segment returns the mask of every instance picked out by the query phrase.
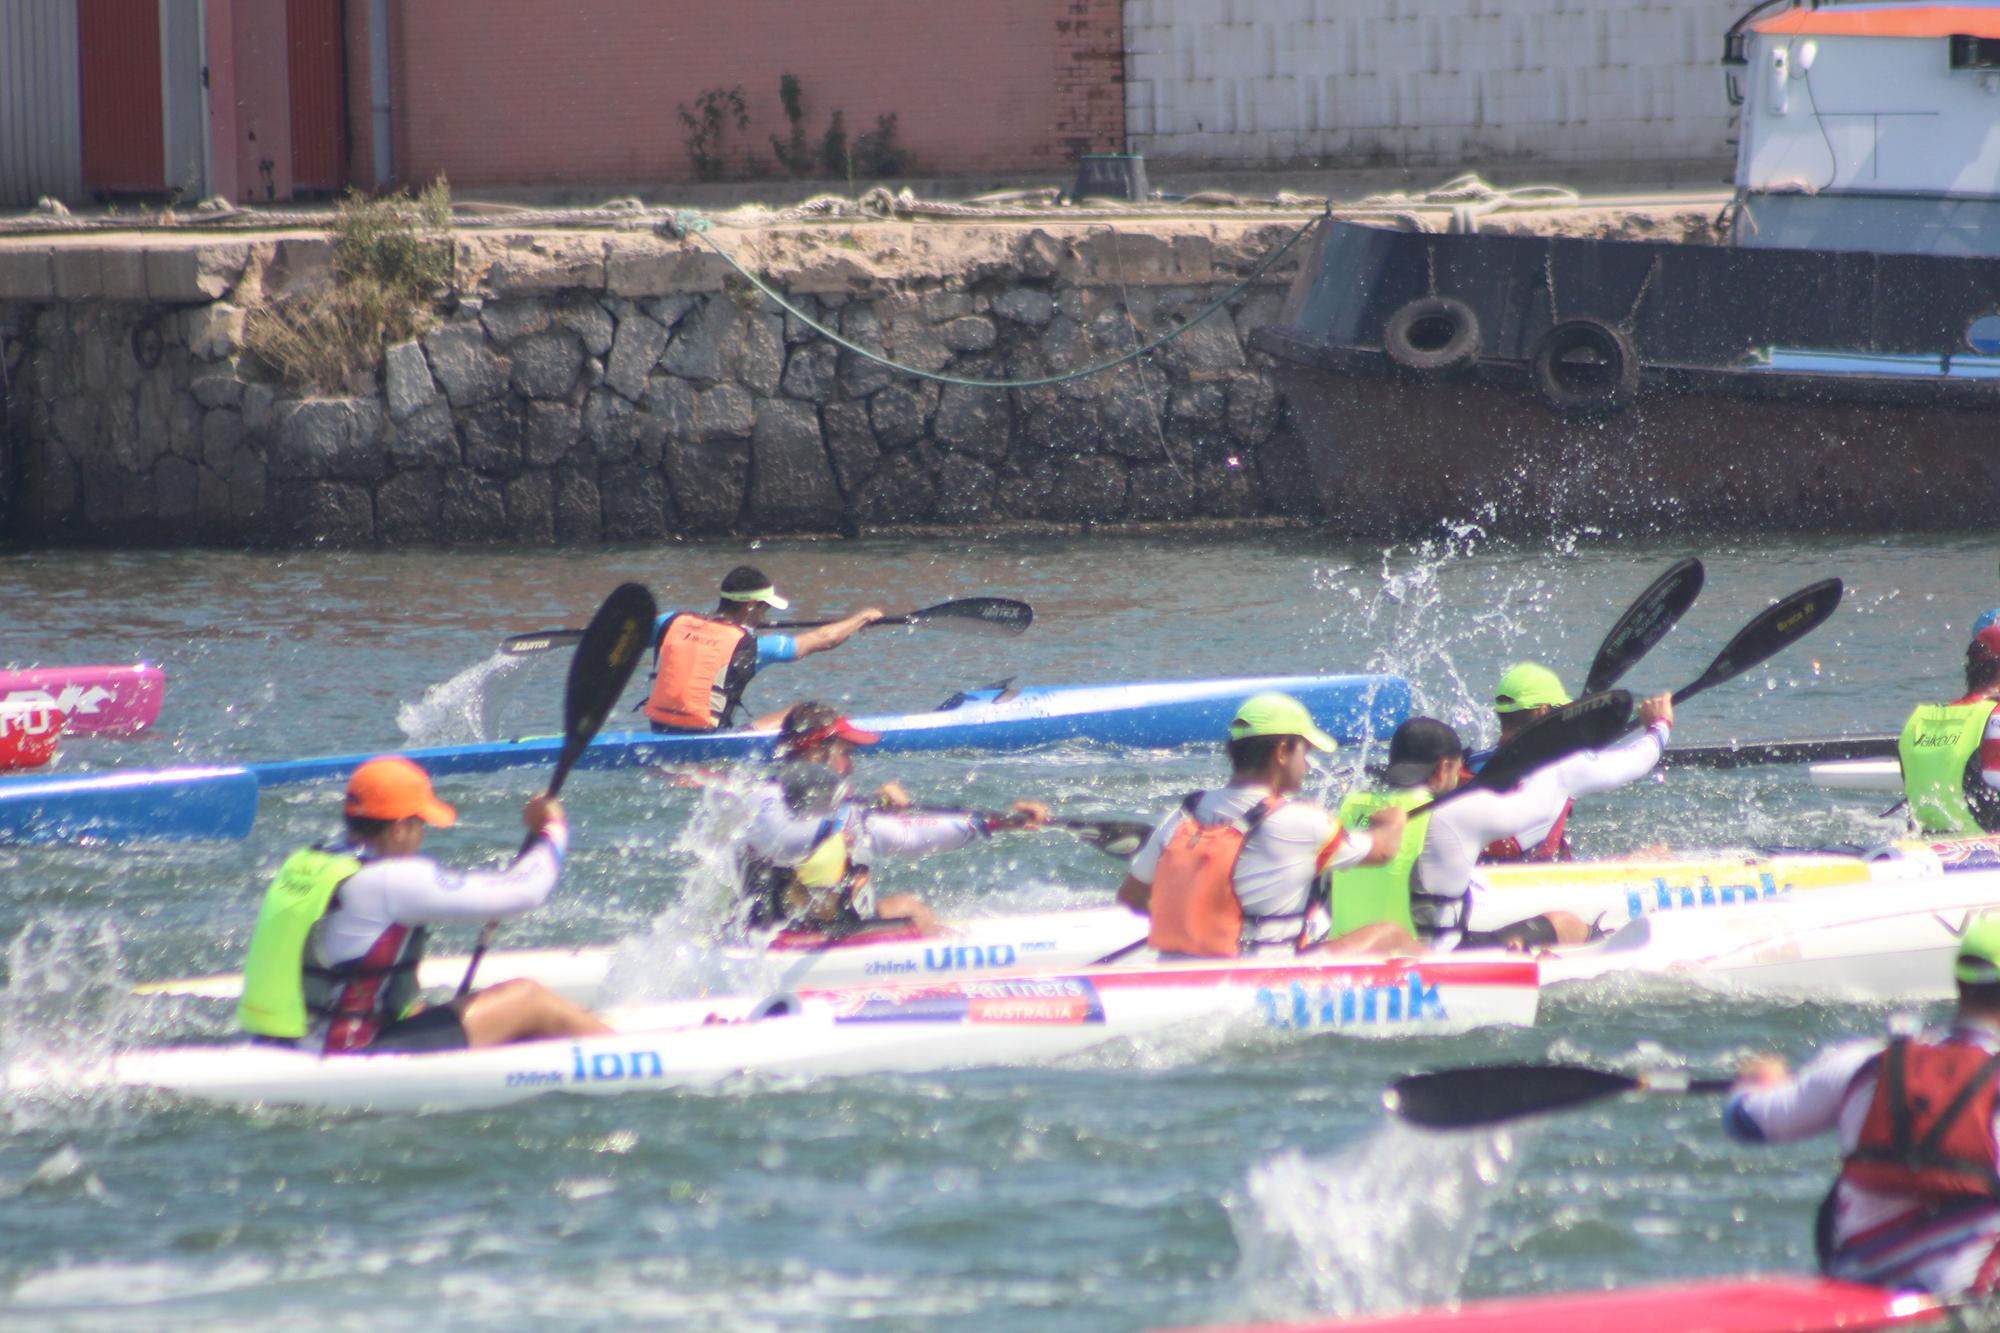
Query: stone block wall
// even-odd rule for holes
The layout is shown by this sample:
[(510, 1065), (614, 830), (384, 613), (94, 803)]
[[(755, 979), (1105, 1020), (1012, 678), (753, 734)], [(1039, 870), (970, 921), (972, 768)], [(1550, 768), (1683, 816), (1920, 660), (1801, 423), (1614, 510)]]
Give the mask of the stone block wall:
[[(0, 472), (0, 519), (11, 542), (567, 544), (1011, 521), (1107, 523), (1303, 513), (1313, 506), (1305, 458), (1268, 373), (1245, 348), (1248, 332), (1274, 316), (1294, 258), (1160, 350), (1110, 373), (1006, 392), (915, 379), (844, 350), (757, 292), (704, 245), (628, 233), (554, 232), (461, 238), (458, 289), (433, 326), (333, 397), (291, 395), (241, 346), (245, 307), (324, 276), (325, 245), (302, 238), (159, 254), (106, 245), (93, 254), (9, 249), (0, 280), (0, 368), (7, 373), (10, 464)], [(1298, 225), (1292, 221), (1066, 227), (864, 224), (728, 233), (722, 242), (815, 320), (904, 364), (975, 379), (1037, 378), (1095, 366), (1185, 323), (1238, 282)], [(160, 295), (104, 286), (103, 274), (157, 271)]]

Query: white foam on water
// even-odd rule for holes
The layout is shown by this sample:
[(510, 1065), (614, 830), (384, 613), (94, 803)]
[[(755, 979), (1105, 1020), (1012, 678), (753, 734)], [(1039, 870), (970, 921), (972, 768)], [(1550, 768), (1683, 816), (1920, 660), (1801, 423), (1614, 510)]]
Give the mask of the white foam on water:
[(6, 947), (6, 983), (0, 987), (0, 1089), (8, 1122), (16, 1132), (45, 1128), (76, 1128), (105, 1104), (102, 1073), (114, 1048), (133, 1029), (139, 1013), (123, 973), (120, 943), (109, 922), (56, 915), (31, 921)]
[(1392, 1124), (1334, 1155), (1310, 1157), (1292, 1150), (1255, 1165), (1246, 1178), (1246, 1197), (1227, 1204), (1240, 1255), (1227, 1317), (1282, 1318), (1386, 1313), (1450, 1300), (1456, 1294), (1478, 1230), (1484, 1202), (1510, 1181), (1517, 1154), (1512, 1133), (1434, 1135)]
[(429, 687), (418, 702), (399, 707), (396, 723), (413, 744), (430, 745), (489, 741), (485, 718), (485, 703), (488, 684), (519, 667), (525, 658), (498, 653), (462, 671), (442, 684)]

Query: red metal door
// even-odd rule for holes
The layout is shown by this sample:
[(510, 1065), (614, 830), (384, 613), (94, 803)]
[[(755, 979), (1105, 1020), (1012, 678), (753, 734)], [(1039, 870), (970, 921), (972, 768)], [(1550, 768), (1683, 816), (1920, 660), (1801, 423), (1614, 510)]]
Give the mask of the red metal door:
[(293, 183), (295, 191), (334, 191), (344, 183), (346, 150), (345, 59), (340, 0), (287, 0), (287, 40)]
[(77, 0), (83, 186), (87, 191), (164, 192), (166, 186), (162, 86), (162, 46), (158, 0)]

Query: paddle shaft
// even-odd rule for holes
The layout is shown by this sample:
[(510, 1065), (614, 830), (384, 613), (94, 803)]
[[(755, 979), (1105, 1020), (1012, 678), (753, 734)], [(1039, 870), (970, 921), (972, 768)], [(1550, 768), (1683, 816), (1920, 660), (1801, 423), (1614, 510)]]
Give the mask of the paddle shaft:
[[(581, 636), (567, 675), (564, 700), (564, 739), (545, 797), (555, 800), (571, 771), (621, 695), (649, 641), (657, 610), (651, 594), (639, 584), (621, 584), (602, 604)], [(455, 998), (469, 996), (479, 966), (499, 926), (498, 920), (483, 925)], [(524, 840), (519, 855), (526, 855), (540, 832), (532, 830)]]
[[(1032, 609), (1028, 604), (1010, 599), (980, 597), (954, 600), (872, 622), (870, 626), (924, 627), (935, 626), (1004, 634), (1021, 633), (1032, 623)], [(584, 636), (584, 629), (565, 628), (516, 634), (502, 641), (501, 652), (508, 655), (525, 655), (578, 645)], [(813, 629), (835, 624), (837, 619), (802, 622), (772, 622), (755, 628), (776, 631)]]

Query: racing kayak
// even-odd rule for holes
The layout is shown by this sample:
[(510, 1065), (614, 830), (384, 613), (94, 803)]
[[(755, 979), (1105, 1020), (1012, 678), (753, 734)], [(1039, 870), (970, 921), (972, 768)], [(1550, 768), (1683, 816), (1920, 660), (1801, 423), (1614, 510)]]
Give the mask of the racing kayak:
[[(881, 734), (876, 752), (960, 749), (1011, 750), (1077, 740), (1149, 748), (1218, 741), (1241, 700), (1260, 691), (1279, 690), (1297, 696), (1324, 730), (1345, 743), (1388, 736), (1410, 712), (1409, 683), (1392, 675), (1284, 676), (1126, 684), (1053, 686), (969, 691), (928, 712), (855, 717), (856, 725)], [(619, 767), (650, 764), (713, 763), (768, 758), (775, 731), (738, 730), (703, 734), (608, 733), (596, 736), (579, 761), (579, 767)], [(537, 737), (509, 741), (419, 748), (402, 752), (436, 776), (551, 764), (560, 750), (561, 737)], [(342, 755), (247, 765), (265, 786), (343, 777), (370, 755)]]
[[(1945, 972), (1928, 960), (1937, 923), (1925, 924), (1934, 910), (1961, 914), (1984, 901), (1985, 887), (1949, 885), (1959, 871), (2000, 867), (2000, 836), (1933, 843), (1903, 842), (1872, 855), (1717, 853), (1670, 859), (1637, 859), (1484, 867), (1481, 873), (1489, 888), (1475, 909), (1474, 926), (1487, 929), (1547, 910), (1570, 910), (1610, 931), (1633, 921), (1669, 916), (1699, 921), (1685, 932), (1626, 933), (1617, 947), (1559, 974), (1568, 981), (1613, 971), (1693, 972), (1706, 965), (1756, 974), (1751, 952), (1727, 952), (1721, 944), (1788, 938), (1786, 923), (1796, 915), (1810, 930), (1827, 929), (1831, 919), (1798, 914), (1794, 907), (1839, 887), (1862, 889), (1866, 895), (1840, 901), (1864, 908), (1892, 901), (1909, 911), (1901, 925), (1919, 942), (1912, 949), (1882, 941), (1885, 956), (1913, 953), (1876, 981), (1854, 960), (1871, 937), (1852, 931), (1809, 977), (1803, 969), (1820, 959), (1804, 947), (1795, 973), (1765, 972), (1772, 983), (1842, 992), (1839, 973), (1851, 968), (1863, 994), (1932, 994)], [(783, 932), (764, 943), (723, 949), (732, 964), (764, 967), (778, 987), (839, 986), (887, 978), (948, 977), (1081, 967), (1143, 940), (1147, 924), (1121, 906), (947, 921), (929, 938), (894, 929), (833, 936), (807, 932)], [(481, 974), (490, 981), (526, 976), (587, 1005), (594, 1003), (617, 953), (614, 947), (494, 951), (485, 956)], [(241, 977), (232, 973), (142, 983), (135, 994), (234, 1000)], [(424, 986), (451, 986), (465, 973), (466, 957), (426, 958), (418, 974)], [(1719, 914), (1734, 920), (1750, 907), (1764, 907), (1725, 938), (1712, 923)]]
[(806, 1076), (906, 1073), (1054, 1060), (1117, 1040), (1158, 1038), (1193, 1026), (1201, 1036), (1241, 1029), (1288, 1034), (1333, 1033), (1377, 1037), (1454, 1032), (1485, 1026), (1532, 1024), (1538, 1000), (1537, 964), (1518, 957), (1497, 960), (1261, 959), (1120, 964), (1039, 974), (864, 986), (650, 1003), (605, 1012), (613, 1035), (437, 1053), (331, 1057), (249, 1043), (130, 1050), (95, 1060), (70, 1061), (58, 1055), (8, 1066), (0, 1083), (10, 1095), (149, 1088), (222, 1103), (386, 1110), (486, 1108), (556, 1091), (593, 1095), (706, 1087), (742, 1074)]
[(58, 711), (66, 716), (64, 733), (74, 736), (131, 736), (147, 729), (157, 720), (164, 697), (164, 670), (140, 662), (134, 665), (61, 667), (0, 671), (0, 709), (12, 702)]
[[(823, 988), (885, 980), (941, 979), (1084, 967), (1145, 939), (1148, 923), (1121, 905), (1030, 914), (973, 918), (941, 925), (939, 933), (928, 936), (897, 927), (838, 936), (804, 931), (780, 932), (761, 945), (742, 945), (721, 950), (730, 962), (748, 967), (761, 965), (773, 989)], [(531, 978), (584, 1004), (594, 1003), (619, 951), (614, 946), (571, 949), (502, 950), (486, 953), (479, 969), (483, 985), (516, 978)], [(240, 992), (240, 973), (150, 982), (134, 987), (134, 994), (235, 1000)], [(468, 957), (427, 957), (419, 966), (419, 984), (425, 987), (455, 986), (466, 970)]]
[(1644, 1286), (1619, 1290), (1505, 1298), (1405, 1314), (1211, 1329), (1208, 1333), (1349, 1333), (1648, 1333), (1827, 1333), (1893, 1329), (1914, 1332), (1955, 1327), (1948, 1302), (1926, 1295), (1803, 1276), (1752, 1276)]
[(1818, 762), (1808, 766), (1809, 779), (1814, 786), (1831, 790), (1894, 793), (1900, 794), (1904, 789), (1899, 762), (1894, 759), (1882, 760), (1854, 760)]
[(0, 843), (98, 843), (244, 838), (255, 820), (259, 787), (255, 777), (241, 766), (116, 772), (76, 778), (25, 778), (0, 781)]

